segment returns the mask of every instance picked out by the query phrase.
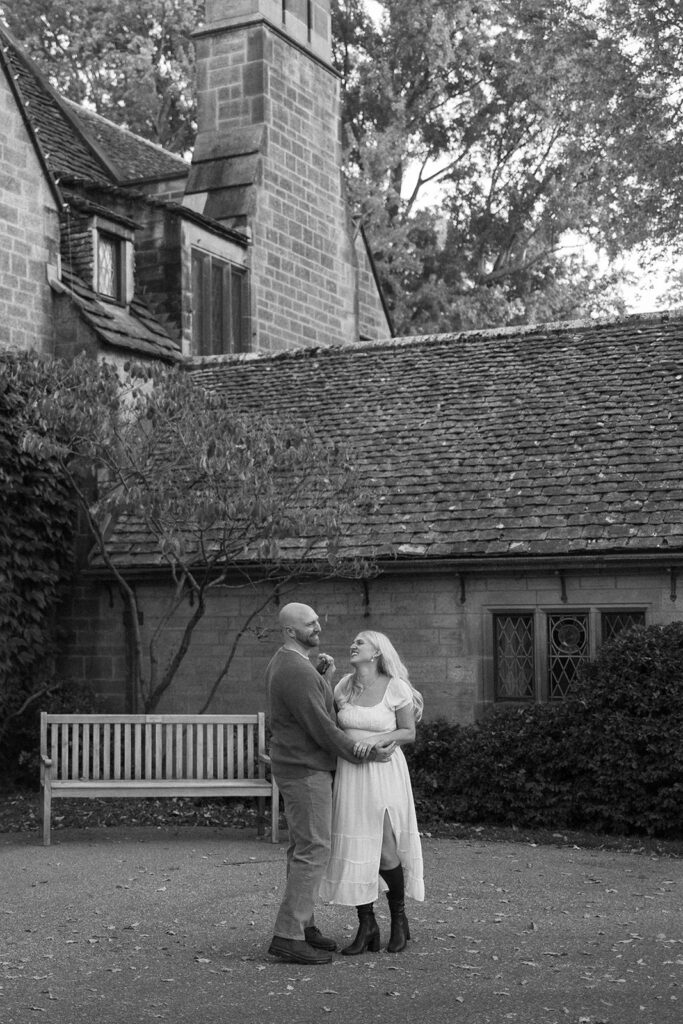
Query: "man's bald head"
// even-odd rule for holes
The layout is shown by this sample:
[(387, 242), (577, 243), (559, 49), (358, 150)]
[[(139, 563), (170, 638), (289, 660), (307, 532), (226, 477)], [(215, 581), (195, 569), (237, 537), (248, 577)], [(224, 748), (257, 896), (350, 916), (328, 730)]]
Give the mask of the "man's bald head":
[(295, 602), (284, 605), (279, 614), (278, 619), (286, 641), (293, 643), (304, 648), (318, 647), (320, 631), (320, 625), (317, 614), (314, 609), (307, 605)]
[(300, 603), (293, 602), (283, 606), (279, 613), (279, 623), (282, 628), (293, 627), (299, 627), (313, 622), (318, 618), (317, 613), (310, 606)]

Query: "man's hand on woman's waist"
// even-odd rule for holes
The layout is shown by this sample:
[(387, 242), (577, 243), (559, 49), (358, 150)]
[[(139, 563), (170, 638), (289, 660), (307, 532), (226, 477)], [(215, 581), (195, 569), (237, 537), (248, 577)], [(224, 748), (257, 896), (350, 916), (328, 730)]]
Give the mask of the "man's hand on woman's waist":
[(354, 745), (353, 752), (355, 756), (362, 760), (371, 760), (379, 762), (385, 762), (390, 760), (397, 746), (396, 741), (386, 741), (378, 740), (374, 741), (366, 740), (360, 740)]

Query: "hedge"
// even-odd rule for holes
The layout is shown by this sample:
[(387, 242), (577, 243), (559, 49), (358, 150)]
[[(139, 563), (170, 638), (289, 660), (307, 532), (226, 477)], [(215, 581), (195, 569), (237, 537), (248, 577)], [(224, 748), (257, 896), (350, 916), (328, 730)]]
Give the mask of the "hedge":
[(683, 837), (683, 622), (664, 626), (634, 627), (605, 645), (595, 661), (586, 665), (569, 698), (563, 704), (539, 705), (498, 711), (477, 725), (459, 726), (440, 720), (419, 726), (416, 744), (408, 754), (419, 816), (424, 820), (437, 819), (467, 823), (486, 822), (533, 828), (570, 828), (622, 834), (644, 834), (660, 837)]

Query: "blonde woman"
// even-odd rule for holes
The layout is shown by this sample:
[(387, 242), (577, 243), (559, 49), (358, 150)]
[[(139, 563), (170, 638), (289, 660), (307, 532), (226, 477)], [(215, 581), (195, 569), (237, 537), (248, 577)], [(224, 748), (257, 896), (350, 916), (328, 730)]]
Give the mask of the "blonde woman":
[(391, 934), (386, 950), (397, 953), (405, 948), (410, 935), (404, 904), (405, 895), (421, 902), (424, 898), (423, 860), (407, 763), (400, 746), (415, 741), (415, 727), (422, 714), (423, 699), (410, 683), (407, 670), (386, 635), (367, 630), (355, 637), (350, 649), (351, 672), (340, 680), (334, 691), (339, 726), (355, 741), (354, 754), (362, 758), (378, 744), (394, 740), (398, 745), (390, 760), (383, 763), (371, 761), (355, 764), (338, 758), (334, 787), (331, 855), (321, 890), (323, 900), (356, 907), (360, 926), (352, 943), (341, 951), (345, 956), (378, 951), (381, 939), (373, 908), (380, 889), (386, 890), (391, 919)]

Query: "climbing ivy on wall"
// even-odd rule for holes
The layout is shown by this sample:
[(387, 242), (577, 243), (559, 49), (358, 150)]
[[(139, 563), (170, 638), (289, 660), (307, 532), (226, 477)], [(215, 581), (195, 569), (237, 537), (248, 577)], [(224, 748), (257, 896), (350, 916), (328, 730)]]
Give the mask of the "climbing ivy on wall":
[(0, 744), (0, 770), (6, 771), (13, 763), (24, 742), (24, 732), (35, 727), (35, 714), (41, 704), (60, 688), (55, 676), (56, 620), (55, 612), (69, 572), (73, 537), (74, 511), (68, 486), (54, 459), (24, 450), (22, 446), (27, 397), (29, 390), (49, 382), (50, 363), (31, 353), (0, 352), (0, 552)]

